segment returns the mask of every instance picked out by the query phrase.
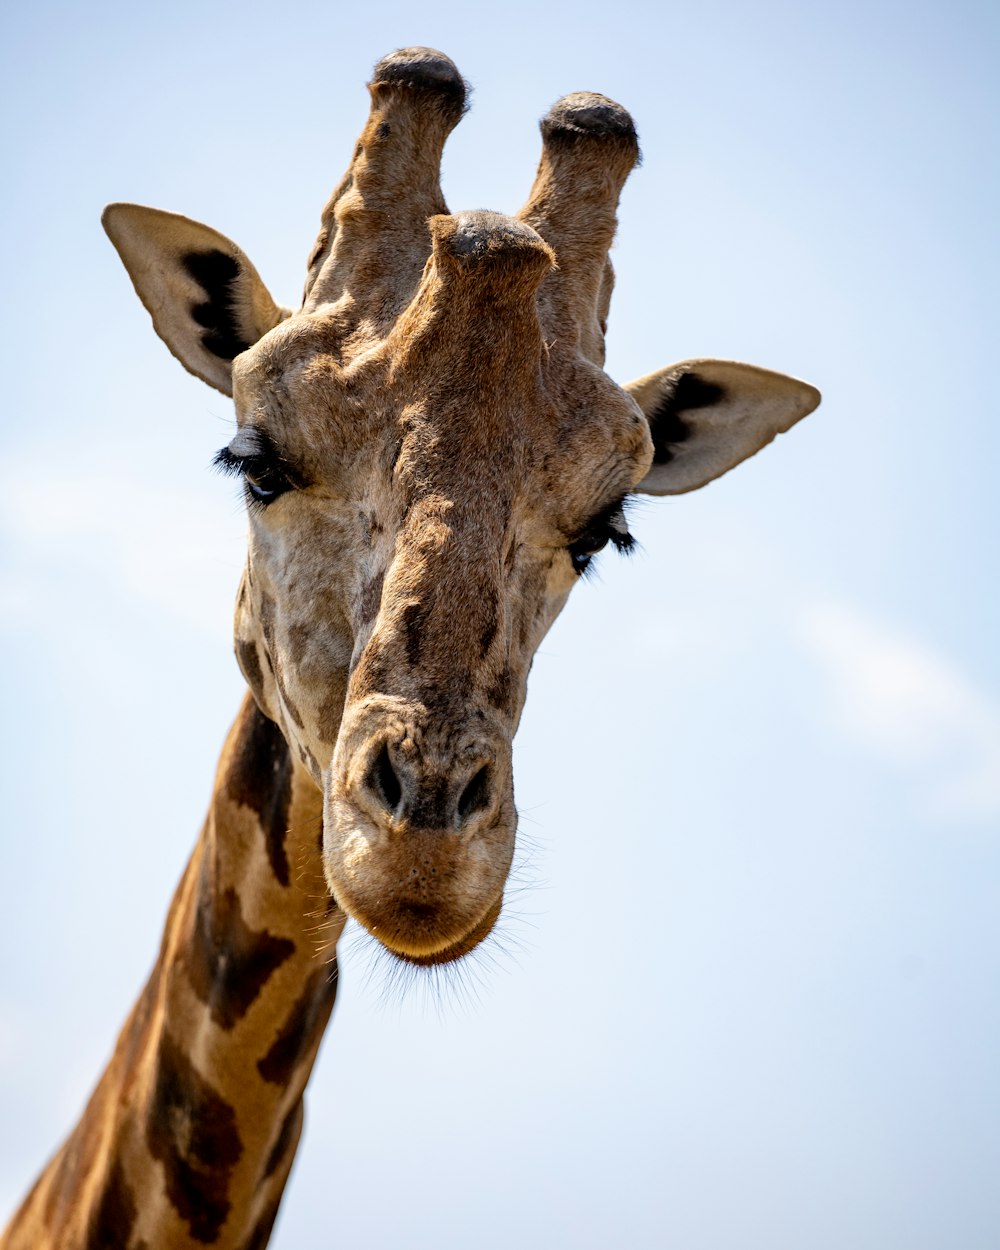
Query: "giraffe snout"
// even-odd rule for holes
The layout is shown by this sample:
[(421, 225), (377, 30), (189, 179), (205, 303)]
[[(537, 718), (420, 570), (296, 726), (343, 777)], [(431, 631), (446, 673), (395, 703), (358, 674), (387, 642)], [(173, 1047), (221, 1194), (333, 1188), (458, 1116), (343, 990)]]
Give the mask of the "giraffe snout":
[(479, 717), (462, 732), (453, 723), (383, 699), (375, 699), (349, 721), (335, 759), (325, 804), (324, 863), (329, 887), (341, 906), (398, 957), (419, 962), (446, 962), (467, 953), (489, 933), (499, 915), (514, 846), (515, 825), (509, 739), (494, 735)]

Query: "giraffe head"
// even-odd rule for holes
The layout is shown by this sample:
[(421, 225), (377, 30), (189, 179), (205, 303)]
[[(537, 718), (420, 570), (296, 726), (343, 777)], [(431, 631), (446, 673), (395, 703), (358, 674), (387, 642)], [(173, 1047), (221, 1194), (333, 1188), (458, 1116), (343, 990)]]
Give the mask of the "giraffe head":
[(111, 205), (103, 220), (160, 335), (187, 368), (235, 400), (238, 431), (218, 461), (243, 479), (249, 511), (249, 555), (236, 609), (236, 652), (253, 694), (324, 792), (324, 868), (334, 899), (392, 952), (416, 963), (446, 962), (468, 952), (489, 932), (499, 915), (515, 837), (511, 750), (533, 654), (589, 561), (605, 545), (630, 546), (623, 501), (633, 492), (675, 494), (701, 486), (748, 457), (813, 409), (820, 397), (809, 385), (756, 367), (702, 359), (670, 366), (622, 388), (603, 373), (604, 335), (613, 279), (609, 258), (619, 193), (639, 154), (629, 113), (603, 96), (581, 92), (558, 101), (542, 121), (542, 158), (529, 199), (516, 218), (482, 211), (449, 215), (439, 188), (444, 139), (465, 111), (465, 84), (449, 58), (427, 49), (405, 49), (379, 62), (370, 85), (372, 109), (347, 172), (324, 210), (299, 311), (276, 306), (244, 252), (217, 232), (181, 217), (132, 205)]

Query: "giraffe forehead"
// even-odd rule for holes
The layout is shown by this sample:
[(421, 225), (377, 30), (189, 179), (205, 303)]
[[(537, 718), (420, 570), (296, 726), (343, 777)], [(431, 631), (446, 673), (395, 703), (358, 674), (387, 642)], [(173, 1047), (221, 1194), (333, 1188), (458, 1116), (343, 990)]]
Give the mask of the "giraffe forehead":
[(419, 368), (397, 371), (391, 345), (382, 341), (345, 364), (331, 319), (302, 314), (303, 326), (297, 326), (298, 316), (273, 330), (234, 363), (234, 396), (241, 423), (260, 423), (276, 434), (300, 435), (318, 447), (339, 439), (368, 442), (396, 437), (425, 452), (446, 447), (450, 456), (463, 445), (520, 463), (524, 447), (533, 447), (552, 459), (564, 448), (578, 458), (586, 453), (585, 442), (594, 443), (594, 458), (601, 458), (603, 444), (616, 443), (632, 453), (647, 440), (645, 424), (635, 403), (602, 371), (572, 352), (528, 362), (531, 367), (513, 377), (508, 360), (492, 359), (488, 342), (473, 363), (443, 347)]
[[(543, 545), (573, 531), (616, 496), (626, 493), (645, 471), (649, 454), (649, 429), (633, 401), (596, 366), (571, 351), (547, 350), (514, 376), (499, 357), (448, 360), (447, 344), (416, 368), (399, 370), (391, 341), (381, 340), (345, 363), (335, 311), (296, 315), (274, 330), (236, 362), (234, 393), (241, 424), (259, 425), (305, 479), (343, 503), (357, 505), (355, 520), (397, 531), (417, 501), (436, 497), (463, 504), (461, 523), (484, 548), (504, 532), (508, 518), (532, 520), (542, 526), (537, 536)], [(341, 508), (334, 529), (341, 544), (348, 518)]]

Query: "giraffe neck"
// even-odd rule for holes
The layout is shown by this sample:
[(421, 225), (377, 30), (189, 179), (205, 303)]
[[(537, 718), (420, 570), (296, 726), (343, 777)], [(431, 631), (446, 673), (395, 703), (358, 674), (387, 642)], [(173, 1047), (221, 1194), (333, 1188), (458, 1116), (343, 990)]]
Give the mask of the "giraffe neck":
[(170, 908), (156, 965), (117, 1041), (116, 1049), (77, 1127), (48, 1166), (0, 1242), (1, 1250), (114, 1247), (154, 1250), (197, 1244), (255, 1250), (266, 1245), (301, 1133), (304, 1090), (332, 1007), (336, 982), (335, 945), (344, 917), (331, 907), (323, 879), (320, 848), (322, 800), (314, 781), (294, 761), (277, 727), (263, 716), (248, 695), (223, 748), (208, 818)]

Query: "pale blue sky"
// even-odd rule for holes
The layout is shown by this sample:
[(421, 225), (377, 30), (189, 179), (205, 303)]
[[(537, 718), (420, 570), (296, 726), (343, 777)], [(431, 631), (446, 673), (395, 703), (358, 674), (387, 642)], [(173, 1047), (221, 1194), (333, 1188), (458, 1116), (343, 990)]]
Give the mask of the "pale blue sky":
[(1000, 606), (997, 585), (998, 24), (996, 5), (903, 3), (499, 6), (259, 4), (140, 6), (34, 4), (3, 18), (5, 490), (0, 498), (0, 618), (8, 673), (3, 708), (4, 811), (0, 863), (0, 1219), (72, 1124), (152, 959), (167, 902), (203, 816), (218, 748), (241, 693), (228, 635), (244, 520), (230, 485), (206, 470), (231, 425), (231, 404), (184, 373), (157, 339), (98, 223), (106, 200), (138, 200), (207, 221), (246, 248), (278, 299), (295, 301), (321, 206), (345, 165), (367, 109), (363, 84), (379, 55), (412, 42), (442, 47), (474, 85), (473, 108), (448, 145), (443, 179), (451, 208), (517, 209), (538, 157), (537, 118), (565, 91), (602, 90), (634, 112), (646, 160), (623, 196), (607, 369), (621, 381), (690, 355), (740, 358), (807, 377), (825, 393), (821, 410), (754, 460), (696, 496), (644, 504), (633, 525), (644, 551), (579, 588), (537, 659), (516, 755), (517, 793), (531, 850), (498, 968), (481, 967), (477, 1003), (419, 994), (386, 1006), (364, 949), (347, 939), (340, 998), (308, 1100), (306, 1136), (273, 1245), (308, 1246), (714, 1250), (993, 1250), (1000, 1238)]

